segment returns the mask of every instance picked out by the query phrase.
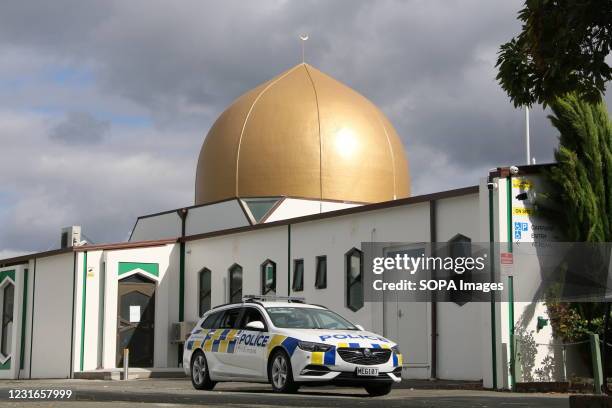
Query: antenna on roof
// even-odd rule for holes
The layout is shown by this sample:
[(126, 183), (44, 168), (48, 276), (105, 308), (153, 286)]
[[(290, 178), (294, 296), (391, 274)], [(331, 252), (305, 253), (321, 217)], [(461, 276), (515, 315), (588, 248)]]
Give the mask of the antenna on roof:
[(306, 62), (305, 61), (305, 43), (309, 38), (310, 37), (306, 34), (302, 35), (300, 35), (300, 37), (302, 45), (302, 63)]

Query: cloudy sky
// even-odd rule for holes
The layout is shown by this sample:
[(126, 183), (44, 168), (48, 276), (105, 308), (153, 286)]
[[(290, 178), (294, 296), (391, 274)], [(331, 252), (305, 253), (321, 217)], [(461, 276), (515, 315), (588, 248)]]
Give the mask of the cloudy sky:
[[(192, 204), (195, 167), (200, 146), (211, 124), (230, 102), (244, 92), (301, 61), (299, 33), (310, 34), (305, 56), (308, 62), (367, 96), (388, 115), (402, 138), (410, 160), (415, 195), (475, 184), (491, 167), (523, 162), (523, 112), (515, 110), (494, 80), (497, 47), (517, 33), (516, 13), (522, 4), (518, 1), (489, 0), (331, 1), (133, 1), (2, 1), (0, 10), (0, 258), (31, 251), (45, 250), (58, 247), (60, 227), (78, 223), (90, 240), (97, 243), (126, 240), (137, 216)], [(532, 113), (532, 151), (538, 162), (550, 162), (557, 136), (540, 109)]]

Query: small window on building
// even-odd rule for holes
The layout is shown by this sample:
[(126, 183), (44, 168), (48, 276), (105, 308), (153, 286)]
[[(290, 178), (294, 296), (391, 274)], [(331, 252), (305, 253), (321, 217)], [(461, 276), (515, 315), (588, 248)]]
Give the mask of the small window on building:
[(363, 285), (363, 281), (362, 277), (363, 273), (362, 260), (363, 262), (363, 256), (361, 251), (353, 247), (345, 256), (346, 280), (346, 306), (353, 311), (356, 311), (363, 307), (364, 302)]
[(319, 289), (323, 289), (327, 287), (327, 256), (318, 256), (316, 259), (316, 271), (315, 284), (315, 288)]
[(242, 268), (239, 264), (234, 264), (229, 270), (229, 303), (238, 303), (242, 301)]
[(276, 291), (276, 263), (268, 259), (261, 266), (261, 291), (262, 295), (275, 295)]
[[(449, 242), (449, 256), (454, 259), (470, 257), (472, 256), (472, 252), (471, 239), (468, 237), (461, 234), (456, 234)], [(467, 283), (472, 281), (472, 271), (464, 267), (451, 272), (451, 278), (455, 283), (456, 287), (460, 289), (460, 281)], [(461, 306), (470, 301), (471, 299), (471, 291), (451, 291), (449, 296), (451, 301)]]
[(6, 284), (2, 290), (2, 317), (0, 351), (4, 357), (11, 355), (12, 345), (13, 314), (14, 308), (14, 285), (10, 283)]
[(199, 316), (201, 316), (211, 308), (211, 272), (209, 269), (205, 268), (199, 272)]
[(292, 290), (297, 292), (299, 291), (303, 291), (304, 273), (304, 263), (303, 259), (295, 259), (293, 267), (294, 265), (293, 281)]

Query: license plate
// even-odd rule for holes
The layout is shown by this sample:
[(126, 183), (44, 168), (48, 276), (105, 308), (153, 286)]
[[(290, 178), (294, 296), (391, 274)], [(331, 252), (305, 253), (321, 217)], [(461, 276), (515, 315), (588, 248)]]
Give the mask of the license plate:
[(359, 376), (378, 376), (379, 372), (379, 368), (367, 367), (357, 367), (356, 371), (356, 375)]

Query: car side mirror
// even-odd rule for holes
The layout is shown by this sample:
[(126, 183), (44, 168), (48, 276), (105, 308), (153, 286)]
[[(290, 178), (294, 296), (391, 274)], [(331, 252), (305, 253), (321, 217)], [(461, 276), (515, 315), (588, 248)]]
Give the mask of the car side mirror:
[(362, 326), (358, 324), (356, 324), (355, 327), (362, 331), (365, 331), (365, 328)]
[(260, 321), (252, 321), (247, 324), (246, 327), (247, 330), (260, 331), (264, 331), (265, 329), (264, 323)]

